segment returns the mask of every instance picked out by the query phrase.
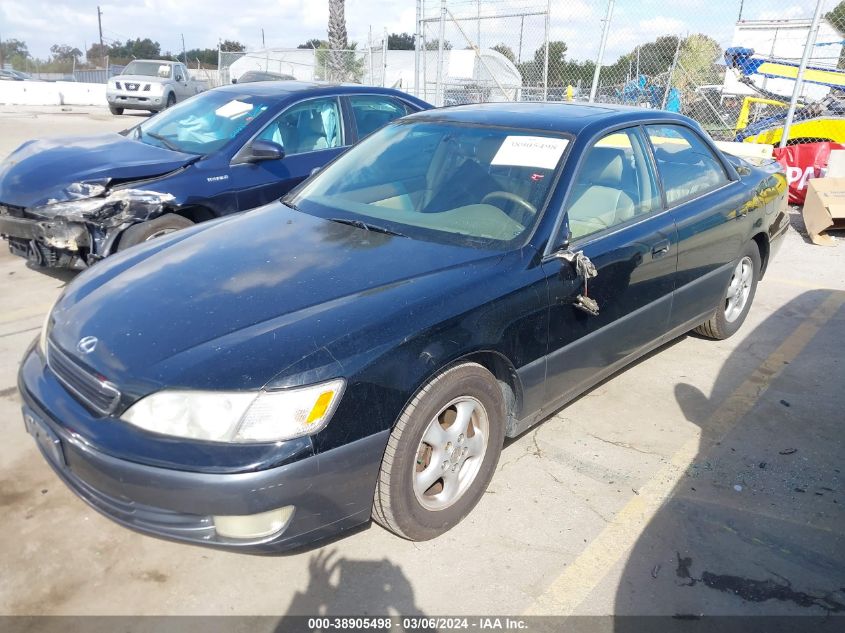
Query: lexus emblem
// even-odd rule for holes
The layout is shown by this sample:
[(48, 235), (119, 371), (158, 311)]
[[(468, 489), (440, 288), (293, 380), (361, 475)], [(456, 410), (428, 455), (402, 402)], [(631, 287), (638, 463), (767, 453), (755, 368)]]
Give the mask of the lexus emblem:
[(84, 354), (89, 354), (93, 352), (97, 346), (98, 340), (95, 336), (86, 336), (79, 340), (77, 347), (78, 351)]

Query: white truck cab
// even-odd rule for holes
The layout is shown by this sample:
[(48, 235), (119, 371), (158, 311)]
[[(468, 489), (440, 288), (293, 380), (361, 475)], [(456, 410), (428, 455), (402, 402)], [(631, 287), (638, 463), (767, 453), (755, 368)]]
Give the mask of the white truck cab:
[(109, 79), (106, 92), (109, 108), (112, 114), (121, 115), (125, 109), (147, 110), (156, 113), (208, 88), (206, 83), (192, 78), (187, 68), (181, 62), (164, 60), (133, 60), (125, 68), (121, 74)]

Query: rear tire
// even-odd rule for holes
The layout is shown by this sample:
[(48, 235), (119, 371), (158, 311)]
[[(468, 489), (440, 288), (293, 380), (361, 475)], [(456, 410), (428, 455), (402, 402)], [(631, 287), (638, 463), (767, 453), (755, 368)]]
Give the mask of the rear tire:
[(695, 328), (694, 332), (705, 337), (717, 340), (722, 340), (731, 336), (738, 331), (747, 316), (754, 298), (761, 269), (761, 258), (758, 245), (752, 240), (746, 247), (743, 253), (737, 261), (733, 272), (721, 300), (714, 310), (713, 314), (706, 322)]
[(428, 540), (444, 533), (461, 521), (481, 499), (494, 473), (503, 445), (506, 421), (506, 407), (501, 388), (493, 375), (480, 364), (464, 363), (447, 369), (436, 376), (417, 394), (403, 412), (390, 436), (376, 486), (372, 516), (376, 522), (399, 536), (416, 541)]
[(133, 225), (125, 230), (121, 235), (117, 250), (119, 252), (138, 244), (148, 241), (193, 225), (194, 223), (186, 218), (172, 213), (168, 213), (152, 220)]
[(113, 115), (119, 116), (123, 114), (124, 112), (124, 108), (120, 107), (109, 106), (110, 113)]

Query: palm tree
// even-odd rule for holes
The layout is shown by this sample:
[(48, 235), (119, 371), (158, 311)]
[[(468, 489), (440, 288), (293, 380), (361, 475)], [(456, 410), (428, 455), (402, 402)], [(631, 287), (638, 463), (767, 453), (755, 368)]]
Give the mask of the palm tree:
[(347, 32), (345, 18), (345, 0), (329, 0), (328, 44), (330, 51), (330, 61), (331, 73), (334, 78), (342, 79), (344, 74), (344, 55), (342, 51), (348, 50)]

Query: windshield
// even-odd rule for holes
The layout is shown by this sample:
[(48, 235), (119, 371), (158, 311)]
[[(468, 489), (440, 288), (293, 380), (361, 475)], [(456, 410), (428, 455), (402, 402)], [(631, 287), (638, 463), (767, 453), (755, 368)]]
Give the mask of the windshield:
[(168, 79), (171, 78), (172, 68), (171, 64), (152, 61), (131, 61), (124, 69), (121, 74), (124, 75), (134, 75), (156, 77)]
[(134, 129), (130, 136), (145, 143), (178, 151), (204, 155), (219, 149), (236, 136), (249, 124), (272, 104), (272, 100), (230, 92), (207, 91), (186, 100), (148, 119)]
[(291, 196), (287, 202), (301, 211), (329, 219), (358, 220), (416, 238), (478, 247), (505, 248), (524, 238), (536, 222), (551, 188), (556, 171), (569, 139), (542, 133), (444, 122), (418, 122), (410, 121), (384, 128), (350, 150)]

